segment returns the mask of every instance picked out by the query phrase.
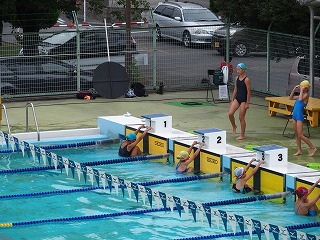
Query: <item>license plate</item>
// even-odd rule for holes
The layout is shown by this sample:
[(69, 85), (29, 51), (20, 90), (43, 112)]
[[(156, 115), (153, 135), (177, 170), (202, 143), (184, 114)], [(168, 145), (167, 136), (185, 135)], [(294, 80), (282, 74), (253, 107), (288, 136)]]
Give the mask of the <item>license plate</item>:
[(220, 44), (219, 42), (214, 42), (214, 47), (218, 48)]

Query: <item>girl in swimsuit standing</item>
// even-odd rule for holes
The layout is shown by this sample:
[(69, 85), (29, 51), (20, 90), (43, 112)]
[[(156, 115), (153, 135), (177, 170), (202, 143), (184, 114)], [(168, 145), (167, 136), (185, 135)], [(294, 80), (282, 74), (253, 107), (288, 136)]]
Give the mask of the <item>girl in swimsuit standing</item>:
[(188, 167), (189, 164), (197, 157), (200, 152), (201, 149), (204, 144), (203, 142), (200, 143), (198, 148), (194, 153), (192, 156), (189, 156), (193, 148), (199, 142), (195, 141), (194, 141), (192, 145), (189, 147), (188, 151), (181, 151), (180, 154), (176, 157), (180, 160), (179, 161), (176, 166), (176, 173), (180, 173), (181, 174), (186, 173), (193, 172), (194, 169), (192, 167)]
[[(290, 100), (295, 100), (295, 103), (293, 109), (292, 115), (292, 119), (293, 127), (295, 132), (297, 148), (297, 152), (293, 156), (298, 156), (302, 154), (301, 145), (301, 140), (302, 140), (308, 145), (310, 149), (309, 152), (309, 156), (312, 157), (315, 153), (317, 149), (315, 148), (311, 142), (303, 133), (304, 110), (304, 109), (308, 102), (309, 98), (308, 90), (310, 86), (310, 85), (309, 81), (305, 80), (300, 83), (300, 85), (295, 86), (291, 93), (289, 97)], [(298, 96), (294, 96), (294, 94), (296, 90), (300, 91)]]
[(239, 117), (241, 128), (241, 134), (235, 139), (240, 140), (246, 139), (245, 138), (246, 123), (245, 118), (246, 112), (249, 107), (249, 105), (251, 94), (251, 89), (250, 80), (245, 71), (246, 71), (246, 67), (244, 63), (239, 63), (236, 68), (236, 70), (238, 75), (236, 79), (233, 93), (228, 114), (230, 121), (232, 125), (232, 133), (236, 135), (236, 129), (237, 127), (235, 123), (235, 119), (234, 114), (236, 110), (240, 107)]

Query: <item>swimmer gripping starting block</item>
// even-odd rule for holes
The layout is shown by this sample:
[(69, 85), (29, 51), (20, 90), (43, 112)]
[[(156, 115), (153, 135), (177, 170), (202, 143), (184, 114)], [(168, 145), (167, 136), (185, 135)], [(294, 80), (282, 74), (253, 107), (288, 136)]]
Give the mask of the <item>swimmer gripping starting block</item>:
[(288, 149), (278, 145), (273, 144), (269, 145), (266, 145), (258, 147), (255, 147), (252, 149), (257, 151), (257, 160), (264, 160), (265, 162), (264, 166), (269, 167), (283, 167), (287, 166), (288, 160)]
[(205, 148), (211, 149), (214, 148), (226, 148), (226, 131), (216, 128), (207, 128), (209, 129), (194, 130), (194, 133), (198, 134), (198, 142), (203, 142), (205, 146)]
[(141, 117), (145, 119), (145, 126), (153, 128), (149, 131), (153, 133), (157, 132), (170, 131), (172, 130), (172, 116), (160, 113), (156, 113), (158, 114), (152, 114), (142, 115)]

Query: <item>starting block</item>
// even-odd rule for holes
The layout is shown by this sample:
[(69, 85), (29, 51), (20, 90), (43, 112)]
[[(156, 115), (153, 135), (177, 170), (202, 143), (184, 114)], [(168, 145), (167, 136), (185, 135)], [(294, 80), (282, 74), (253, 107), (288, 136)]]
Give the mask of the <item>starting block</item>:
[(226, 131), (216, 128), (207, 128), (209, 129), (194, 130), (195, 133), (198, 134), (198, 142), (204, 142), (205, 148), (226, 148)]
[(140, 116), (143, 118), (145, 118), (145, 125), (146, 127), (150, 127), (153, 128), (149, 131), (154, 133), (156, 133), (154, 132), (167, 131), (171, 131), (172, 129), (172, 116), (167, 115), (165, 114), (159, 113), (157, 114), (151, 114)]
[(257, 160), (262, 160), (266, 161), (264, 166), (269, 167), (282, 167), (287, 165), (288, 161), (288, 149), (278, 145), (272, 144), (270, 145), (266, 145), (258, 147), (255, 147), (252, 149), (257, 151)]

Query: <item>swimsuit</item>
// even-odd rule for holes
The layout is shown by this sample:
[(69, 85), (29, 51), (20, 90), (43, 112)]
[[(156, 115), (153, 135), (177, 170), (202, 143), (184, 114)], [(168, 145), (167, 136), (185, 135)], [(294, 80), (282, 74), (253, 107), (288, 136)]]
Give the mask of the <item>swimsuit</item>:
[(123, 157), (130, 157), (131, 155), (131, 153), (133, 149), (130, 151), (127, 150), (127, 148), (128, 144), (126, 145), (122, 148), (121, 149), (121, 145), (118, 152), (118, 156), (119, 155)]
[(304, 102), (305, 101), (299, 101), (299, 99), (297, 98), (294, 105), (292, 118), (297, 121), (298, 121), (298, 120), (303, 122), (304, 120), (303, 110), (306, 105)]
[(181, 164), (180, 160), (176, 166), (176, 170), (175, 168), (176, 172), (177, 173), (182, 174), (187, 172), (188, 169), (186, 168), (185, 170), (181, 171), (178, 170), (178, 169)]
[(237, 182), (241, 179), (237, 179), (232, 186), (232, 189), (236, 191), (238, 193), (242, 193), (244, 194), (249, 192), (253, 190), (248, 186), (245, 186), (239, 190), (239, 189), (236, 188), (236, 186)]
[[(317, 216), (317, 212), (314, 210), (310, 210), (309, 208), (307, 215), (310, 216)], [(298, 211), (302, 203), (302, 201), (297, 208), (296, 210), (295, 208), (295, 213), (298, 214)]]
[(238, 102), (240, 104), (247, 101), (247, 90), (245, 82), (245, 80), (247, 76), (242, 79), (244, 80), (240, 80), (239, 77), (241, 76), (238, 76), (236, 82), (237, 89), (237, 93), (235, 98)]

